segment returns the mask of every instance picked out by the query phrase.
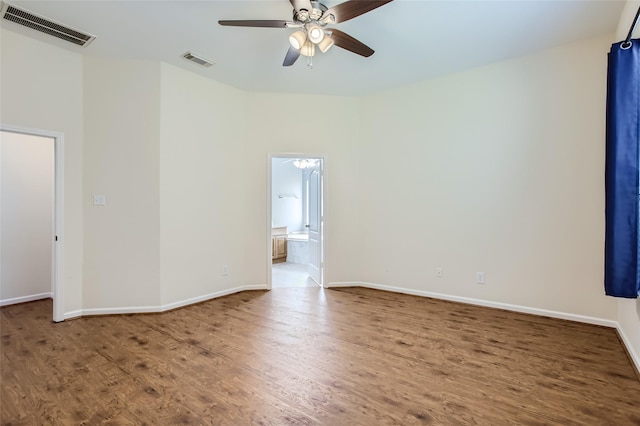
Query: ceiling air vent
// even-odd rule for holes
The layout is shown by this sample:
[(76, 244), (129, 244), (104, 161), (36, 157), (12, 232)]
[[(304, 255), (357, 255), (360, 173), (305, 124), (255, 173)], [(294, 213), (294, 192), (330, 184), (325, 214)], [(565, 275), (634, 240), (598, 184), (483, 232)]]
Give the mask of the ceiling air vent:
[(21, 25), (47, 34), (55, 37), (75, 44), (81, 46), (85, 46), (95, 39), (95, 36), (73, 29), (61, 24), (23, 9), (18, 8), (3, 1), (0, 16), (4, 19), (14, 22)]
[(188, 52), (183, 55), (183, 58), (200, 65), (206, 67), (210, 67), (215, 64), (214, 63), (214, 62), (204, 58), (191, 52)]

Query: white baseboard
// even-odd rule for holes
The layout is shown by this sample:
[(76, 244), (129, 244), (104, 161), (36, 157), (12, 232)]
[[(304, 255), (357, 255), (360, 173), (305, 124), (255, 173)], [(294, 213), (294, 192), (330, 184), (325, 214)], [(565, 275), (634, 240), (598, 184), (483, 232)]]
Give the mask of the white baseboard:
[(635, 365), (636, 371), (640, 374), (640, 355), (635, 351), (631, 341), (622, 328), (618, 324), (617, 329), (618, 333), (622, 340), (632, 361)]
[(83, 311), (81, 310), (77, 310), (75, 311), (65, 312), (63, 316), (64, 320), (76, 318), (80, 317), (83, 315)]
[(444, 294), (412, 289), (362, 282), (340, 282), (338, 283), (329, 283), (329, 288), (334, 287), (362, 287), (431, 298), (451, 301), (473, 305), (489, 307), (511, 311), (567, 320), (615, 328), (619, 327), (616, 321), (593, 317), (580, 315), (529, 307), (504, 303)]
[(92, 316), (105, 315), (126, 314), (149, 313), (153, 313), (160, 312), (160, 307), (156, 306), (132, 306), (130, 307), (100, 308), (96, 308), (84, 309), (80, 311), (82, 313), (78, 316)]
[(159, 312), (163, 312), (192, 304), (199, 303), (208, 300), (244, 291), (257, 290), (267, 290), (266, 285), (251, 285), (249, 286), (243, 286), (212, 293), (205, 295), (192, 298), (181, 301), (175, 302), (161, 306)]
[(326, 285), (326, 288), (349, 287), (365, 287), (364, 283), (358, 282), (331, 282)]
[(224, 290), (200, 296), (158, 306), (138, 306), (128, 307), (100, 308), (86, 309), (65, 313), (64, 318), (69, 319), (82, 316), (109, 315), (122, 314), (149, 313), (158, 313), (167, 311), (193, 304), (244, 291), (257, 290), (267, 290), (266, 285), (248, 285)]
[(43, 293), (25, 296), (18, 297), (7, 299), (0, 300), (0, 307), (10, 305), (28, 302), (45, 299), (54, 297), (51, 292), (46, 292), (48, 293)]

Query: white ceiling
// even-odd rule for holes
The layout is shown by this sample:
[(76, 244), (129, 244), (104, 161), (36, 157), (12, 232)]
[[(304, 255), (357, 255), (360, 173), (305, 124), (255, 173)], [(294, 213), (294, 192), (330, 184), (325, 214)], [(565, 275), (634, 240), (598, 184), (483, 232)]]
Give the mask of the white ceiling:
[[(336, 27), (373, 48), (376, 54), (367, 59), (336, 47), (323, 54), (318, 52), (310, 69), (303, 56), (290, 68), (281, 65), (288, 47), (288, 35), (292, 29), (222, 27), (216, 23), (221, 19), (291, 19), (292, 8), (288, 0), (230, 1), (103, 1), (13, 0), (11, 4), (97, 36), (91, 44), (82, 48), (3, 20), (3, 27), (88, 55), (156, 60), (166, 62), (241, 89), (256, 91), (311, 93), (335, 95), (359, 95), (396, 87), (518, 56), (585, 38), (614, 32), (624, 4), (618, 0), (456, 1), (397, 0)], [(192, 51), (216, 62), (214, 67), (204, 69), (181, 58), (186, 51)], [(324, 4), (331, 8), (342, 1), (326, 0)]]

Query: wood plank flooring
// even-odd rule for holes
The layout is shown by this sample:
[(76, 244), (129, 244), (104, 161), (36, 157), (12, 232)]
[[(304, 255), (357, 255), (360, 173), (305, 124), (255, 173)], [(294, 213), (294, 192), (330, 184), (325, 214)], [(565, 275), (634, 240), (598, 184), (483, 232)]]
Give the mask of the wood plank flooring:
[(385, 425), (389, 424), (480, 425), (640, 425), (640, 383), (614, 329), (368, 289), (277, 288), (269, 292), (244, 292), (162, 314), (91, 317), (52, 324), (50, 300), (0, 308), (0, 369), (1, 377), (0, 422), (5, 425), (188, 424), (243, 425)]

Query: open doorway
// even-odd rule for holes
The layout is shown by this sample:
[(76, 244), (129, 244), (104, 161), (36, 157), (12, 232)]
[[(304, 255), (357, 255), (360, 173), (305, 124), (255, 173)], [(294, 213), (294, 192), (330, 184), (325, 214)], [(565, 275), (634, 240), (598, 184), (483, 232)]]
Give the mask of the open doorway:
[(64, 321), (61, 285), (61, 268), (62, 250), (60, 244), (62, 236), (62, 135), (54, 132), (36, 131), (0, 126), (0, 306), (49, 298), (53, 298), (53, 321)]
[(269, 207), (270, 241), (270, 263), (269, 272), (271, 288), (286, 287), (315, 287), (324, 285), (324, 217), (323, 213), (324, 185), (324, 156), (304, 154), (283, 154), (269, 156), (270, 174), (269, 185), (270, 203)]

